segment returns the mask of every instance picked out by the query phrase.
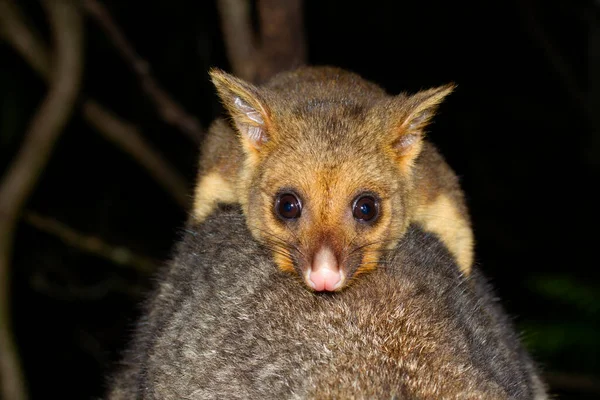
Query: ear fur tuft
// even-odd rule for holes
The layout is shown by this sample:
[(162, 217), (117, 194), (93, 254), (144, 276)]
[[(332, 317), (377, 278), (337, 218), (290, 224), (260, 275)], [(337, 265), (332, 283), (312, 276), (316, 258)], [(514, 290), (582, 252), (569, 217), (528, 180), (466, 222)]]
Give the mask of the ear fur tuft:
[(227, 110), (233, 121), (235, 126), (239, 133), (244, 147), (250, 150), (257, 150), (269, 139), (268, 134), (268, 129), (270, 122), (270, 114), (267, 106), (260, 89), (251, 84), (213, 67), (209, 73), (212, 81), (224, 106)]
[(396, 98), (400, 105), (400, 111), (396, 113), (400, 118), (394, 130), (394, 137), (393, 146), (401, 160), (403, 164), (411, 165), (419, 154), (422, 147), (422, 141), (425, 135), (425, 129), (435, 114), (439, 105), (456, 87), (453, 83), (446, 85), (421, 91), (411, 96), (401, 95)]

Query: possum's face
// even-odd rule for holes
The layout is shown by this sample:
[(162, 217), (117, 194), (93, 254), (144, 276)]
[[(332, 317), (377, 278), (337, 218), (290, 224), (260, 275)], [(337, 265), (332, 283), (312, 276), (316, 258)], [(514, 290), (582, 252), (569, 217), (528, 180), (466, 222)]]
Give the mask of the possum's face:
[[(307, 286), (316, 291), (333, 291), (342, 289), (357, 276), (381, 265), (385, 251), (394, 247), (410, 223), (412, 189), (414, 185), (413, 166), (421, 148), (422, 129), (430, 117), (432, 110), (451, 89), (447, 87), (410, 96), (391, 97), (364, 81), (358, 81), (354, 75), (349, 85), (341, 80), (324, 86), (319, 77), (309, 76), (309, 82), (300, 85), (292, 80), (273, 90), (256, 87), (219, 72), (211, 75), (239, 133), (247, 157), (239, 179), (240, 199), (249, 227), (254, 236), (272, 250), (276, 262), (281, 270), (298, 273)], [(299, 81), (306, 80), (307, 76), (298, 76)]]
[[(249, 226), (255, 236), (272, 250), (277, 264), (283, 270), (297, 272), (307, 286), (317, 291), (334, 291), (345, 287), (356, 276), (382, 265), (382, 255), (395, 245), (406, 229), (408, 208), (406, 203), (409, 194), (410, 179), (400, 176), (395, 164), (374, 149), (365, 157), (357, 158), (353, 151), (322, 157), (307, 153), (296, 147), (287, 147), (283, 145), (264, 161), (252, 182), (244, 208)], [(340, 142), (341, 149), (349, 144)]]

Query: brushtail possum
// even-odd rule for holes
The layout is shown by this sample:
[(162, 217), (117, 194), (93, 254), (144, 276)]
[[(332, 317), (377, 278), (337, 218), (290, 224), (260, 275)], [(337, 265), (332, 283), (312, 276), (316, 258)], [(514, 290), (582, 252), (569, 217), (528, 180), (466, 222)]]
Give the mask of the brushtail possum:
[(462, 271), (469, 274), (473, 260), (473, 236), (467, 210), (457, 177), (433, 146), (424, 139), (424, 131), (439, 104), (454, 89), (452, 84), (408, 95), (391, 96), (378, 86), (344, 70), (328, 67), (306, 67), (277, 75), (260, 88), (216, 69), (211, 72), (212, 79), (230, 118), (214, 121), (202, 150), (193, 214), (197, 222), (204, 220), (219, 203), (240, 203), (252, 236), (271, 249), (275, 262), (282, 271), (297, 272), (308, 287), (316, 291), (334, 291), (343, 288), (358, 275), (376, 268), (383, 254), (393, 248), (412, 222), (420, 223), (425, 229), (438, 235), (456, 259)]
[(202, 224), (190, 222), (169, 266), (163, 272), (120, 371), (111, 382), (108, 399), (492, 399), (546, 399), (545, 389), (529, 356), (521, 345), (509, 320), (480, 273), (476, 269), (468, 276), (461, 273), (453, 258), (435, 235), (425, 232), (417, 225), (411, 225), (393, 251), (382, 256), (382, 266), (339, 293), (316, 293), (309, 291), (276, 266), (269, 251), (253, 239), (240, 212), (218, 209)]

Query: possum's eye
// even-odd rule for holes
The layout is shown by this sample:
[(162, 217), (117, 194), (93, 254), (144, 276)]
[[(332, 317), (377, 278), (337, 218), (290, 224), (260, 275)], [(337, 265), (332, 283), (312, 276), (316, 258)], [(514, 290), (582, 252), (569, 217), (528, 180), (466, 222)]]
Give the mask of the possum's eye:
[(364, 222), (370, 222), (374, 220), (378, 217), (379, 209), (379, 205), (377, 200), (373, 196), (369, 195), (359, 195), (355, 200), (353, 204), (352, 210), (354, 218), (359, 221)]
[(300, 218), (302, 206), (300, 201), (296, 195), (292, 193), (283, 193), (278, 196), (276, 200), (275, 207), (276, 212), (278, 216), (282, 219), (286, 220)]

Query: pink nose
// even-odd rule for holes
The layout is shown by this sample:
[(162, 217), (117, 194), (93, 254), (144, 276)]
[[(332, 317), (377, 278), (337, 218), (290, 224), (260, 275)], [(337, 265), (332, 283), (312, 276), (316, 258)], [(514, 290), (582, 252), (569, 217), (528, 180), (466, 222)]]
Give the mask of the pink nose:
[(308, 284), (316, 291), (334, 291), (342, 285), (344, 277), (338, 265), (337, 258), (331, 248), (327, 246), (322, 246), (314, 255), (311, 268), (307, 270), (305, 278)]

